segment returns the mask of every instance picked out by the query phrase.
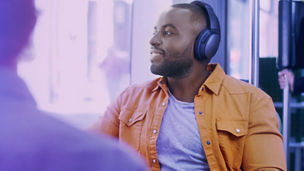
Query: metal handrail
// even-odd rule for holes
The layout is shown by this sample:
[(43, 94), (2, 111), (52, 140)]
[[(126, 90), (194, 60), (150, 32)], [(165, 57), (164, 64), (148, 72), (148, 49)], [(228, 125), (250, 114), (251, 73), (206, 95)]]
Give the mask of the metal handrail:
[(259, 52), (259, 48), (260, 44), (259, 40), (260, 17), (259, 18), (260, 6), (260, 0), (251, 0), (251, 24), (251, 61), (250, 76), (249, 80), (250, 84), (252, 84), (257, 87), (259, 87), (259, 56), (260, 58)]

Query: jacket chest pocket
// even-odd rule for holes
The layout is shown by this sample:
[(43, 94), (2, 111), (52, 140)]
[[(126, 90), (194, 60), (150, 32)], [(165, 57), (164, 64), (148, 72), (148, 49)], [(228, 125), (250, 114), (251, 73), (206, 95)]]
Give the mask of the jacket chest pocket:
[(146, 111), (133, 111), (125, 110), (121, 112), (119, 118), (120, 122), (119, 131), (119, 139), (122, 140), (130, 145), (135, 148), (135, 150), (139, 151), (140, 141), (140, 140), (142, 133), (142, 129), (143, 127), (146, 114)]
[(216, 125), (219, 141), (219, 145), (224, 158), (227, 164), (230, 168), (240, 168), (241, 163), (242, 159), (244, 145), (245, 143), (245, 139), (248, 132), (248, 121), (244, 120), (218, 120), (216, 121)]

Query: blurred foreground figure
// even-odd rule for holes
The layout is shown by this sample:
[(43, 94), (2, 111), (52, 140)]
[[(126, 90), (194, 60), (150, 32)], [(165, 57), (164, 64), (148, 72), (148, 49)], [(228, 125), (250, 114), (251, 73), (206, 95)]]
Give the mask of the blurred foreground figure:
[(132, 151), (126, 149), (126, 147), (119, 147), (117, 143), (105, 137), (99, 138), (67, 125), (38, 110), (35, 102), (24, 82), (17, 76), (17, 57), (29, 41), (30, 35), (34, 27), (36, 20), (36, 14), (33, 0), (0, 0), (0, 171), (75, 171), (124, 170), (131, 170), (141, 171), (146, 169), (140, 158), (132, 155)]

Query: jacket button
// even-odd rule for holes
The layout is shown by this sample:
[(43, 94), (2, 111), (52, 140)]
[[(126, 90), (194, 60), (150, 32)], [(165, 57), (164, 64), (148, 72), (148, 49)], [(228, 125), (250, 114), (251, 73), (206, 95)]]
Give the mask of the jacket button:
[(165, 102), (164, 103), (163, 101), (162, 106), (165, 106)]
[(206, 144), (209, 145), (212, 143), (208, 140), (207, 142), (206, 140)]
[(240, 129), (236, 129), (236, 131), (235, 129), (236, 133), (240, 133)]
[(153, 159), (152, 162), (155, 163), (156, 163), (156, 159)]
[(200, 115), (202, 115), (204, 113), (200, 111), (199, 114)]
[(153, 134), (156, 134), (157, 132), (157, 130), (155, 128), (153, 131)]

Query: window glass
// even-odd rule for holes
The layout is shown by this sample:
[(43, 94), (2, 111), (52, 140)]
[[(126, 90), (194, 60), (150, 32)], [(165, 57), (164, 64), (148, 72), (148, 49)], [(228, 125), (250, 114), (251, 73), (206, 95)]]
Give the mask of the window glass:
[(249, 64), (250, 54), (249, 50), (250, 44), (250, 33), (249, 4), (249, 0), (232, 0), (228, 2), (228, 12), (227, 23), (228, 27), (227, 34), (227, 55), (229, 59), (229, 65), (228, 63), (229, 69), (229, 74), (237, 78), (245, 79), (249, 79)]
[[(229, 74), (238, 78), (245, 79), (249, 79), (249, 74), (251, 55), (250, 49), (251, 43), (251, 34), (250, 30), (251, 25), (250, 10), (251, 1), (247, 0), (229, 0), (228, 3), (228, 40), (227, 44), (228, 50), (227, 50), (230, 63), (229, 64)], [(260, 57), (278, 57), (278, 0), (260, 0), (260, 42)]]
[(35, 0), (39, 15), (36, 27), (32, 38), (31, 45), (23, 52), (23, 61), (19, 64), (18, 69), (19, 75), (25, 80), (38, 103), (40, 109), (52, 112), (61, 113), (102, 113), (106, 107), (130, 82), (130, 22), (132, 5), (132, 1), (128, 0), (82, 0), (78, 1), (72, 0)]

